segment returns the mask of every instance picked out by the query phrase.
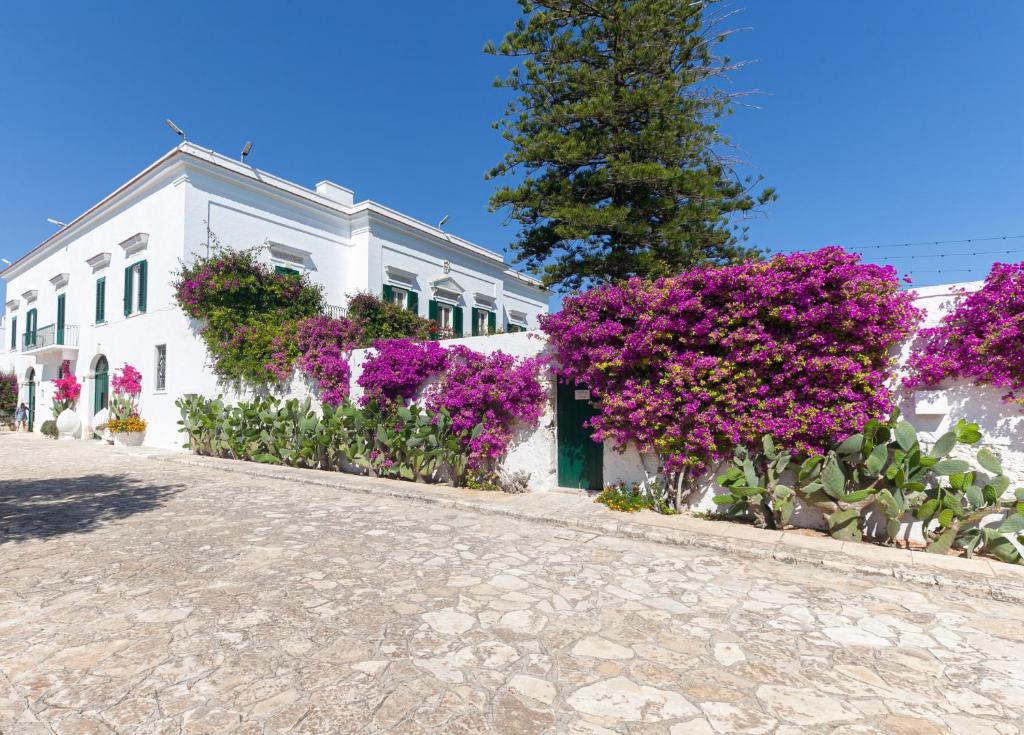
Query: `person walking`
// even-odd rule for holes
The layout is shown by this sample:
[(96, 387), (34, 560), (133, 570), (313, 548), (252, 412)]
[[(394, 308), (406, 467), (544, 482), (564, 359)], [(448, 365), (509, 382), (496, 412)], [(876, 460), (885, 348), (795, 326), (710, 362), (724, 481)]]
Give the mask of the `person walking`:
[(27, 431), (28, 417), (28, 410), (26, 405), (23, 401), (17, 408), (15, 412), (15, 431)]

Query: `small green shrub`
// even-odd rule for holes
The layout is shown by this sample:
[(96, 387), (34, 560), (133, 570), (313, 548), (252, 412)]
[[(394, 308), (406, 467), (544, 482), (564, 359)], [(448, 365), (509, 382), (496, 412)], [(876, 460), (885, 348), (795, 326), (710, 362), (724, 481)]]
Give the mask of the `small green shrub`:
[(49, 419), (42, 423), (40, 430), (42, 434), (50, 438), (55, 439), (57, 438), (59, 434), (55, 420)]
[(603, 504), (612, 510), (631, 513), (643, 510), (651, 510), (667, 514), (675, 513), (664, 500), (645, 491), (637, 483), (630, 486), (621, 483), (617, 485), (605, 487), (595, 498), (595, 502)]
[(360, 329), (361, 335), (358, 346), (369, 347), (377, 340), (406, 338), (423, 341), (430, 340), (435, 327), (435, 323), (413, 312), (368, 293), (361, 293), (350, 297), (347, 309), (347, 318)]

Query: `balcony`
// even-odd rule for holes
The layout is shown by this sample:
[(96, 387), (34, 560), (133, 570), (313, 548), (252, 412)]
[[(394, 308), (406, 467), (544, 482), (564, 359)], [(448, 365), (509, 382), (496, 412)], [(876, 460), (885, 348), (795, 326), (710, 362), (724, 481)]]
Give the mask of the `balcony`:
[(68, 325), (58, 328), (55, 324), (51, 324), (22, 335), (22, 352), (31, 355), (44, 362), (51, 359), (72, 359), (77, 356), (78, 350), (79, 328), (75, 325)]

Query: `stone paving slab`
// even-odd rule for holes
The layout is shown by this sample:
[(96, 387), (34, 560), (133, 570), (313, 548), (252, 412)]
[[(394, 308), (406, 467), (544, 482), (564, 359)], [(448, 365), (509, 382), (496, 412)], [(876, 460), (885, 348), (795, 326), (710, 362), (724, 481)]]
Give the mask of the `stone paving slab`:
[[(358, 492), (310, 480), (302, 470), (270, 475), (219, 470), (189, 458), (155, 462), (154, 452), (121, 451), (80, 442), (61, 443), (0, 435), (0, 733), (537, 733), (669, 735), (744, 733), (910, 734), (953, 733), (1020, 734), (1024, 710), (1024, 606), (948, 588), (778, 561), (777, 555), (723, 553), (712, 545), (669, 545), (621, 537), (638, 524), (608, 518), (606, 528), (554, 524), (523, 497), (493, 496), (491, 510), (482, 513), (472, 492), (427, 488), (413, 498), (388, 493), (381, 483), (361, 484)], [(555, 502), (571, 513), (592, 504), (568, 494)], [(651, 525), (651, 532), (674, 534), (677, 529)]]
[(978, 557), (969, 559), (839, 540), (790, 531), (773, 531), (731, 522), (705, 520), (685, 515), (667, 516), (651, 512), (627, 514), (610, 510), (585, 496), (565, 493), (539, 493), (514, 496), (441, 486), (387, 480), (198, 456), (185, 453), (138, 450), (152, 459), (220, 469), (255, 477), (293, 479), (348, 491), (376, 494), (485, 513), (505, 515), (607, 535), (679, 546), (695, 546), (756, 558), (771, 558), (784, 563), (808, 565), (826, 570), (895, 578), (908, 583), (954, 589), (964, 593), (1024, 604), (1024, 566), (1007, 564)]

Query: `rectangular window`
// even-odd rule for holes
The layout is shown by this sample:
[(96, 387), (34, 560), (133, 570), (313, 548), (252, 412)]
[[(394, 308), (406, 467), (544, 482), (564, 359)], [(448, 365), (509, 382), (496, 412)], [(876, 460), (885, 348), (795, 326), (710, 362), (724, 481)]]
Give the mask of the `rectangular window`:
[(11, 318), (11, 331), (10, 348), (12, 351), (16, 349), (17, 341), (17, 316)]
[(166, 391), (166, 345), (156, 345), (156, 350), (155, 391)]
[(437, 307), (437, 318), (438, 326), (443, 330), (448, 330), (453, 329), (453, 307), (448, 304), (439, 303)]
[(105, 322), (105, 277), (100, 277), (96, 282), (95, 311), (95, 323), (98, 324)]
[(125, 268), (125, 279), (123, 303), (125, 316), (146, 312), (147, 302), (147, 262), (143, 260)]
[(404, 289), (392, 287), (391, 290), (390, 302), (403, 309), (407, 309), (407, 296), (408, 292)]
[(474, 307), (472, 311), (473, 320), (472, 329), (472, 336), (479, 336), (487, 334), (487, 313), (485, 310)]
[(275, 266), (275, 274), (282, 275), (288, 275), (299, 276), (301, 275), (299, 271), (295, 269), (283, 266)]

